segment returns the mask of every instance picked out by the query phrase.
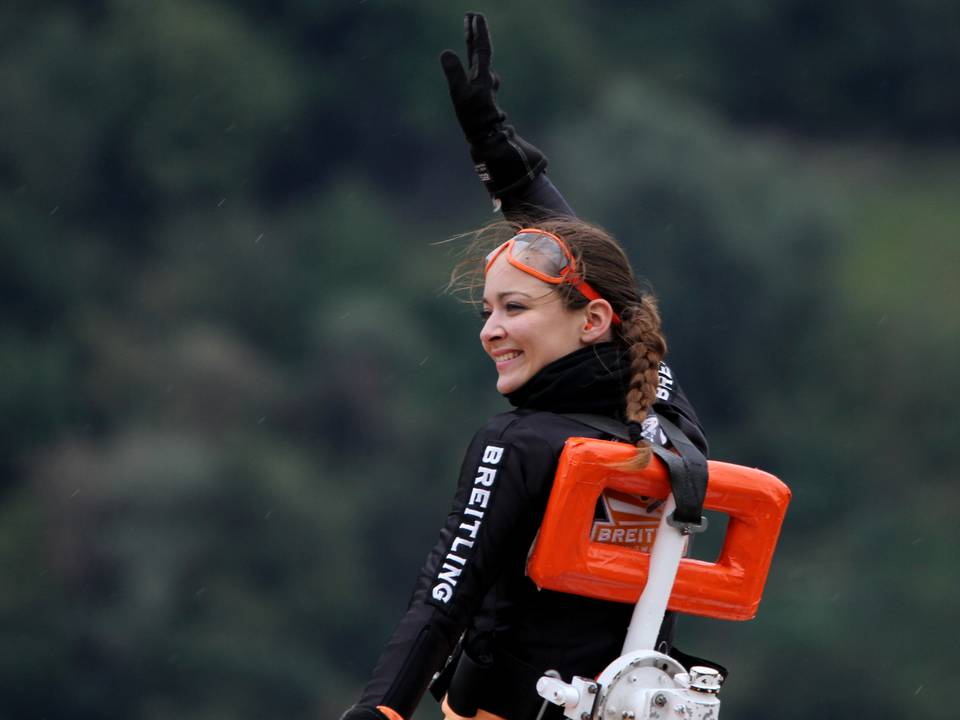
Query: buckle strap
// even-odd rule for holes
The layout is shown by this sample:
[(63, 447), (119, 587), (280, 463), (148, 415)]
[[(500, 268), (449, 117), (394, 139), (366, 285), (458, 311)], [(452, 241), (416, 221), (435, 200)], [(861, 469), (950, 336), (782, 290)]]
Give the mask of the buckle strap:
[(682, 472), (679, 468), (670, 470), (671, 487), (677, 506), (670, 522), (681, 529), (686, 534), (705, 531), (707, 524), (706, 519), (702, 514), (708, 479), (708, 467), (706, 458), (703, 454), (672, 421), (658, 415), (659, 422), (670, 443), (677, 451), (683, 467)]

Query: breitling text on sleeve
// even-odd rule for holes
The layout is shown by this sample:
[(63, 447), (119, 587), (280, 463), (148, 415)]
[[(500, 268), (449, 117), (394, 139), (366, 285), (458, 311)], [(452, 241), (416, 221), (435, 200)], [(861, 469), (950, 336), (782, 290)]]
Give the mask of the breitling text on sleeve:
[(479, 534), (484, 518), (490, 506), (490, 499), (495, 485), (498, 467), (503, 457), (504, 448), (496, 445), (487, 445), (484, 449), (459, 526), (436, 577), (431, 593), (434, 600), (443, 604), (449, 603), (452, 598), (460, 576), (468, 561)]

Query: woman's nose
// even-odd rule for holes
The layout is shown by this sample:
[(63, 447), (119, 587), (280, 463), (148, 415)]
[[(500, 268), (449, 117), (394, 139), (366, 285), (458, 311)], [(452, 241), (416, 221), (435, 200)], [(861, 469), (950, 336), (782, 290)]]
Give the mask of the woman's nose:
[(480, 342), (487, 343), (494, 341), (503, 337), (503, 328), (495, 314), (491, 314), (486, 320), (483, 325), (480, 332)]

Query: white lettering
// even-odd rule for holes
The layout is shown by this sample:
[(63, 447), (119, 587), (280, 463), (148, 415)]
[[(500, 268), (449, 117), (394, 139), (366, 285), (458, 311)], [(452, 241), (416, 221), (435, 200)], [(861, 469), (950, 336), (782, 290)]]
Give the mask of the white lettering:
[(451, 548), (450, 552), (453, 553), (458, 551), (460, 546), (464, 546), (468, 548), (472, 547), (475, 543), (473, 541), (462, 538), (458, 536), (454, 538)]
[(475, 483), (489, 487), (493, 485), (496, 476), (497, 470), (493, 468), (488, 468), (481, 465), (478, 469), (478, 474), (475, 479)]
[(453, 594), (453, 590), (451, 586), (445, 583), (441, 583), (434, 586), (432, 590), (432, 595), (435, 600), (445, 603), (449, 601)]
[(438, 574), (438, 579), (443, 580), (453, 586), (457, 585), (457, 579), (462, 571), (461, 569), (453, 566), (445, 562)]
[(659, 378), (658, 387), (656, 395), (659, 400), (669, 400), (671, 395), (674, 382), (671, 371), (665, 363), (661, 362), (659, 366)]
[(503, 453), (503, 448), (490, 445), (485, 448), (482, 458), (482, 462), (494, 465), (499, 464)]
[(480, 488), (474, 488), (471, 493), (470, 500), (470, 504), (474, 504), (486, 508), (490, 495), (490, 491)]
[[(478, 536), (485, 513), (477, 508), (488, 508), (492, 491), (484, 488), (492, 488), (496, 479), (497, 469), (480, 464), (478, 467), (467, 505), (463, 510), (464, 521), (459, 524), (460, 533), (455, 536), (447, 553), (432, 590), (433, 599), (442, 603), (450, 603), (458, 579), (469, 558), (466, 552), (461, 555), (457, 554), (461, 548), (468, 550), (473, 547)], [(504, 448), (490, 445), (485, 447), (481, 462), (496, 466), (502, 459)], [(476, 518), (471, 524), (464, 519), (468, 516)]]

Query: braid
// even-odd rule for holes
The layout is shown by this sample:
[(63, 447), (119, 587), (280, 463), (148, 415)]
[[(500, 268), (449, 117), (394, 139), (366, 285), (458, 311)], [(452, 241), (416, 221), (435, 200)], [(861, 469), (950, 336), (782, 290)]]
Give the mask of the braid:
[[(621, 335), (628, 352), (631, 373), (626, 400), (626, 418), (628, 422), (643, 423), (648, 411), (654, 404), (659, 381), (659, 364), (666, 352), (666, 342), (661, 330), (660, 317), (654, 297), (643, 294), (638, 304), (629, 306), (623, 320)], [(637, 442), (638, 453), (633, 463), (638, 468), (645, 467), (649, 461), (651, 453), (646, 441)]]

